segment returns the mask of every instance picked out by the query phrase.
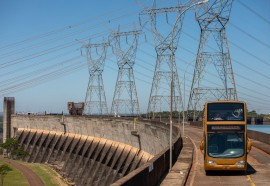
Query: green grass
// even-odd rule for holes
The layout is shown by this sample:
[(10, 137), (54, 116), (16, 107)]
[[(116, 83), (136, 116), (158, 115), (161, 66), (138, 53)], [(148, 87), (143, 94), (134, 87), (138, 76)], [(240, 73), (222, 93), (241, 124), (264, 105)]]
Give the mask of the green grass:
[[(7, 172), (9, 173), (4, 176), (4, 184), (2, 185), (7, 186), (19, 186), (17, 185), (23, 186), (27, 186), (29, 185), (27, 180), (22, 173), (15, 168), (10, 165), (8, 166), (13, 170), (9, 172)], [(0, 165), (4, 164), (8, 164), (2, 161), (0, 161)]]
[[(24, 165), (31, 169), (34, 172), (40, 177), (43, 182), (45, 186), (53, 186), (66, 185), (59, 177), (59, 176), (56, 172), (46, 165), (42, 164), (34, 163), (29, 163), (21, 161), (16, 161), (16, 162)], [(3, 164), (8, 164), (8, 166), (13, 170), (9, 172), (4, 177), (4, 186), (29, 186), (28, 182), (25, 176), (18, 170), (7, 163), (0, 161), (0, 166)]]
[(28, 163), (20, 161), (16, 161), (28, 167), (40, 177), (44, 184), (44, 185), (49, 186), (56, 186), (60, 185), (59, 180), (60, 179), (56, 179), (58, 176), (58, 174), (53, 170), (49, 167), (43, 164), (35, 163)]

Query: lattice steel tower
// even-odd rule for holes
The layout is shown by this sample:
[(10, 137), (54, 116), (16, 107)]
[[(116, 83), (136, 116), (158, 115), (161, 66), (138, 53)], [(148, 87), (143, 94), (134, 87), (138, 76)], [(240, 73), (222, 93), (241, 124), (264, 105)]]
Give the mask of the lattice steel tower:
[[(178, 43), (183, 22), (183, 17), (182, 13), (190, 6), (191, 1), (183, 5), (175, 4), (169, 7), (163, 8), (156, 8), (156, 2), (154, 2), (153, 7), (145, 9), (140, 13), (140, 16), (146, 15), (150, 18), (151, 30), (155, 43), (155, 48), (157, 56), (155, 70), (152, 85), (148, 106), (147, 112), (154, 118), (156, 113), (162, 111), (169, 111), (170, 109), (171, 95), (172, 97), (172, 107), (173, 111), (180, 111), (182, 107), (182, 99), (178, 74), (177, 68), (175, 60), (175, 53), (177, 49)], [(167, 24), (165, 23), (158, 27), (157, 24), (160, 23), (160, 16), (162, 19), (166, 19)], [(168, 22), (173, 20), (173, 28), (172, 30), (170, 23)], [(170, 32), (165, 34), (164, 30), (168, 30)]]
[(103, 115), (108, 114), (108, 110), (103, 83), (102, 73), (103, 73), (107, 50), (109, 43), (103, 42), (104, 43), (91, 44), (89, 41), (89, 44), (87, 44), (83, 45), (81, 51), (82, 51), (82, 55), (85, 55), (87, 59), (89, 74), (90, 75), (85, 99), (84, 114), (89, 115)]
[[(133, 67), (135, 63), (136, 54), (139, 36), (142, 32), (138, 30), (132, 30), (134, 31), (122, 32), (116, 32), (111, 34), (111, 40), (113, 51), (117, 58), (118, 70), (118, 74), (113, 100), (111, 109), (111, 113), (115, 115), (127, 115), (136, 116), (140, 115), (139, 105), (136, 88), (134, 75), (133, 72)], [(124, 37), (125, 42), (120, 39)]]
[[(196, 61), (192, 83), (188, 106), (188, 110), (193, 110), (194, 114), (193, 116), (195, 120), (196, 114), (195, 110), (203, 110), (202, 106), (204, 101), (223, 100), (237, 100), (237, 94), (233, 71), (229, 50), (225, 27), (229, 19), (230, 14), (233, 0), (210, 0), (207, 4), (203, 4), (198, 7), (196, 11), (196, 19), (198, 22), (201, 29), (200, 40)], [(209, 87), (202, 84), (202, 81), (210, 74), (209, 71), (217, 73), (217, 77), (213, 77), (207, 78), (215, 83), (215, 87), (209, 86)]]

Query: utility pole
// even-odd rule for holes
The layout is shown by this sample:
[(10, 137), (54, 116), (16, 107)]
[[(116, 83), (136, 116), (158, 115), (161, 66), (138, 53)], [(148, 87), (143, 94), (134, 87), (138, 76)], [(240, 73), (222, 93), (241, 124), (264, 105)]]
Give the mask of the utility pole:
[[(201, 30), (199, 47), (198, 49), (191, 88), (188, 105), (188, 110), (193, 110), (193, 121), (197, 118), (196, 112), (203, 109), (203, 105), (205, 101), (222, 100), (237, 100), (237, 94), (232, 65), (228, 44), (226, 33), (226, 25), (229, 20), (232, 4), (232, 0), (217, 0), (213, 1), (208, 2), (210, 3), (200, 5), (196, 11), (196, 19), (198, 22)], [(210, 86), (206, 86), (202, 84), (203, 80), (208, 79), (209, 71), (213, 72), (215, 68), (218, 75), (215, 75), (220, 78), (214, 78), (216, 84), (214, 87)]]
[(103, 74), (105, 60), (106, 58), (107, 48), (110, 46), (108, 42), (99, 43), (95, 44), (91, 44), (89, 41), (89, 44), (84, 44), (81, 49), (82, 56), (86, 56), (88, 65), (89, 75), (89, 80), (85, 99), (84, 114), (89, 115), (103, 115), (108, 114), (108, 111), (106, 99), (103, 83), (102, 72)]
[[(135, 63), (136, 54), (139, 36), (139, 35), (144, 34), (139, 30), (135, 30), (124, 32), (120, 32), (118, 29), (118, 32), (115, 32), (110, 35), (113, 51), (117, 58), (118, 70), (118, 75), (116, 84), (114, 94), (111, 110), (111, 114), (118, 115), (139, 116), (140, 114), (139, 105), (136, 88), (135, 80), (133, 72), (133, 67)], [(124, 38), (124, 43), (122, 39), (120, 38)]]

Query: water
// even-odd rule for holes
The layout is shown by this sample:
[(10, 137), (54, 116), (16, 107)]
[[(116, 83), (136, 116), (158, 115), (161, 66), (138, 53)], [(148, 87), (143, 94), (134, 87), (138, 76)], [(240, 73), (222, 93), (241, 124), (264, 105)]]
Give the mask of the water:
[(248, 130), (252, 130), (257, 131), (264, 133), (270, 134), (270, 124), (266, 124), (262, 125), (247, 125)]

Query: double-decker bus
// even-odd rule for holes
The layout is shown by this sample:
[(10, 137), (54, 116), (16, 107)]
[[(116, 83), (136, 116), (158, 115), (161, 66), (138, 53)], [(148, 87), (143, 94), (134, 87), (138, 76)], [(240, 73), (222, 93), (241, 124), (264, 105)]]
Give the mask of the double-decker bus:
[(200, 144), (200, 148), (204, 155), (204, 165), (206, 173), (212, 170), (229, 170), (246, 171), (247, 167), (247, 154), (251, 149), (251, 143), (247, 136), (247, 125), (246, 104), (245, 102), (237, 101), (217, 101), (213, 102), (206, 102), (204, 107), (203, 130), (203, 139)]

